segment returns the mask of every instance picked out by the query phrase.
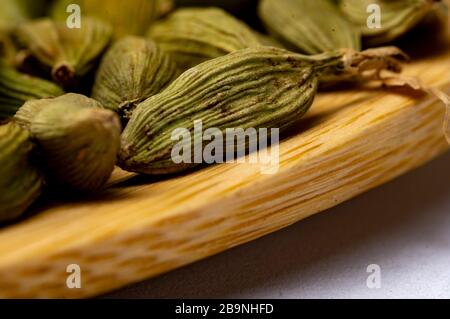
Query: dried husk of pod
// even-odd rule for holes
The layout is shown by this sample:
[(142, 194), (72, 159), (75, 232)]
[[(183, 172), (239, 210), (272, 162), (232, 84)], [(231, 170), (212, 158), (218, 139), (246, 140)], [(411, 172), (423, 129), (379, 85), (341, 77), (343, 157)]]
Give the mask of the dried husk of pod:
[(68, 4), (79, 4), (82, 14), (104, 20), (113, 26), (115, 36), (119, 38), (126, 35), (144, 35), (146, 31), (151, 23), (172, 10), (173, 4), (173, 0), (108, 0), (107, 4), (102, 0), (57, 0), (52, 9), (52, 17), (61, 21), (65, 21), (69, 15), (66, 11)]
[(245, 24), (219, 8), (183, 8), (177, 10), (171, 14), (165, 19), (154, 24), (149, 29), (148, 36), (155, 41), (164, 50), (170, 54), (180, 70), (184, 71), (203, 62), (244, 48), (261, 46), (261, 44), (258, 38), (253, 31)]
[(23, 24), (17, 28), (15, 35), (19, 41), (28, 52), (33, 57), (48, 70), (54, 81), (64, 87), (72, 87), (89, 72), (95, 66), (98, 59), (110, 42), (112, 33), (110, 26), (98, 20), (83, 17), (81, 29), (69, 29), (66, 24), (61, 22), (55, 22), (49, 19), (42, 19)]
[(343, 48), (347, 48), (357, 50), (361, 50), (361, 35), (359, 29), (354, 26), (341, 14), (336, 6), (329, 0), (261, 0), (259, 7), (259, 15), (267, 28), (274, 36), (278, 40), (291, 50), (308, 54), (315, 54)]
[[(278, 128), (282, 131), (296, 123), (310, 107), (316, 94), (320, 77), (327, 73), (358, 74), (368, 70), (372, 65), (374, 73), (379, 73), (380, 69), (400, 69), (391, 67), (396, 62), (394, 56), (365, 56), (353, 50), (340, 50), (313, 56), (307, 56), (272, 47), (261, 47), (240, 50), (228, 55), (205, 62), (185, 72), (163, 91), (138, 105), (122, 135), (122, 142), (119, 157), (119, 166), (126, 170), (147, 174), (159, 174), (179, 172), (195, 166), (195, 162), (176, 164), (171, 157), (172, 149), (177, 142), (170, 139), (175, 129), (183, 128), (193, 132), (194, 121), (201, 120), (205, 131), (210, 128), (217, 128), (224, 132), (228, 128), (254, 129), (265, 128)], [(377, 63), (385, 60), (383, 65)]]
[[(398, 38), (413, 28), (427, 16), (427, 14), (443, 5), (440, 0), (398, 0), (394, 1), (390, 0), (341, 0), (339, 5), (341, 10), (351, 22), (361, 30), (365, 43), (370, 46), (375, 46), (388, 43)], [(367, 10), (372, 5), (376, 5), (381, 9), (380, 13), (381, 21), (381, 28), (376, 28), (368, 26), (368, 19), (370, 15)]]
[(29, 133), (16, 124), (12, 122), (5, 125), (0, 125), (0, 218), (0, 222), (10, 221), (21, 216), (40, 195), (44, 187), (44, 179), (36, 167), (32, 164), (31, 155), (34, 147), (30, 139)]
[(92, 93), (92, 97), (98, 101), (105, 107), (118, 113), (125, 122), (130, 116), (136, 105), (149, 97), (158, 93), (174, 80), (177, 75), (175, 64), (167, 53), (163, 51), (152, 41), (147, 39), (134, 36), (128, 36), (116, 42), (112, 48), (111, 47), (103, 58), (99, 69), (97, 73), (95, 84)]
[(118, 117), (114, 112), (102, 108), (98, 102), (84, 96), (75, 94), (68, 94), (57, 98), (32, 101), (26, 103), (18, 112), (15, 118), (18, 124), (29, 130), (38, 147), (40, 154), (40, 159), (51, 184), (56, 185), (61, 185), (70, 190), (85, 192), (91, 192), (101, 189), (109, 178), (114, 168), (119, 147), (121, 127)]
[(13, 68), (1, 62), (0, 63), (0, 120), (12, 117), (17, 111), (26, 101), (45, 98), (56, 97), (64, 94), (64, 91), (60, 87), (53, 83), (39, 78), (20, 73)]

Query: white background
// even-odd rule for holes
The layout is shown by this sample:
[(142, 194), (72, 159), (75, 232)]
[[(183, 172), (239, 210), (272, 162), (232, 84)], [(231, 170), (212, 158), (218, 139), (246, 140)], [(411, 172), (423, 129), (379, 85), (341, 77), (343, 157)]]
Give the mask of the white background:
[[(450, 298), (450, 153), (422, 168), (339, 206), (264, 238), (162, 276), (108, 295), (107, 297), (128, 298)], [(367, 276), (366, 269), (369, 264), (380, 264), (382, 289), (368, 289), (366, 283)]]

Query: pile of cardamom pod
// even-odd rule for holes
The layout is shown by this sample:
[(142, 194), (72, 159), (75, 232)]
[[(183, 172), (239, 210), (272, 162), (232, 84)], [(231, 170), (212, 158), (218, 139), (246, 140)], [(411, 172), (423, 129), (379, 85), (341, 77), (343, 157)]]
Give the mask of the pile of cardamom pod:
[(181, 172), (198, 164), (177, 164), (170, 158), (174, 142), (170, 135), (177, 128), (185, 128), (192, 132), (195, 120), (202, 120), (204, 129), (251, 128), (278, 128), (282, 131), (294, 126), (311, 106), (318, 91), (323, 87), (343, 83), (376, 81), (382, 84), (396, 83), (409, 84), (399, 75), (402, 64), (409, 58), (399, 49), (390, 44), (429, 20), (440, 21), (442, 31), (448, 30), (446, 5), (442, 1), (420, 0), (107, 0), (1, 0), (0, 8), (0, 222), (10, 221), (23, 215), (46, 190), (59, 189), (68, 193), (89, 194), (103, 189), (116, 165), (128, 171), (144, 174), (165, 174)]

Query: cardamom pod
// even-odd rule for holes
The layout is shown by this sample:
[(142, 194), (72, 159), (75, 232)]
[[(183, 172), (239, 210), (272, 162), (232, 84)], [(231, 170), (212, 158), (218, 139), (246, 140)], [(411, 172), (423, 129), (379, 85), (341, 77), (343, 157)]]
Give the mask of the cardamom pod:
[(15, 34), (21, 43), (30, 53), (35, 58), (44, 66), (51, 71), (51, 75), (55, 82), (65, 87), (69, 87), (74, 85), (76, 81), (86, 75), (94, 67), (97, 60), (106, 48), (110, 41), (112, 33), (110, 26), (102, 22), (89, 18), (84, 18), (82, 27), (79, 29), (71, 29), (67, 27), (65, 23), (61, 23), (55, 22), (49, 19), (42, 19), (26, 23), (18, 27)]
[(104, 57), (98, 71), (92, 95), (93, 98), (100, 102), (103, 106), (116, 112), (126, 121), (130, 116), (136, 105), (149, 97), (158, 93), (176, 78), (176, 67), (169, 55), (161, 50), (153, 41), (133, 36), (128, 36), (117, 42), (107, 53)]
[[(348, 18), (352, 22), (361, 30), (365, 43), (370, 46), (374, 46), (391, 42), (407, 32), (419, 23), (425, 16), (436, 8), (440, 0), (398, 0), (394, 1), (390, 0), (341, 0), (339, 5), (341, 10)], [(381, 24), (379, 27), (374, 27), (367, 23), (371, 13), (367, 10), (374, 6), (380, 8), (379, 16)]]
[(40, 195), (44, 186), (44, 181), (41, 175), (38, 171), (32, 164), (30, 160), (30, 155), (33, 149), (33, 145), (30, 139), (29, 133), (11, 121), (10, 123), (0, 126), (0, 222), (9, 221), (21, 216)]
[(15, 118), (18, 124), (29, 130), (38, 147), (43, 165), (50, 182), (78, 191), (87, 192), (100, 189), (107, 181), (114, 168), (119, 147), (121, 127), (119, 119), (114, 112), (102, 108), (99, 103), (82, 95), (72, 94), (67, 94), (57, 98), (38, 100), (27, 102), (18, 112)]
[(237, 50), (250, 47), (256, 47), (261, 45), (259, 39), (249, 27), (221, 9), (217, 8), (186, 8), (177, 10), (165, 19), (152, 25), (149, 30), (148, 35), (151, 38), (164, 50), (170, 54), (180, 70), (184, 71), (207, 60), (222, 56)]
[(144, 35), (150, 24), (157, 19), (171, 11), (173, 7), (173, 0), (109, 0), (106, 6), (104, 0), (57, 0), (53, 6), (51, 14), (54, 19), (61, 21), (65, 21), (68, 16), (66, 9), (69, 4), (79, 4), (83, 16), (89, 16), (104, 20), (104, 21), (110, 23), (114, 28), (116, 39), (126, 35)]
[(178, 172), (196, 165), (188, 163), (175, 164), (171, 158), (171, 151), (176, 143), (170, 139), (173, 131), (180, 128), (194, 131), (194, 121), (202, 120), (204, 129), (217, 128), (224, 132), (228, 128), (241, 128), (245, 130), (249, 128), (278, 128), (282, 131), (290, 127), (300, 119), (310, 107), (316, 95), (320, 77), (324, 74), (366, 74), (371, 68), (376, 73), (385, 68), (399, 71), (394, 66), (397, 52), (390, 52), (391, 56), (384, 56), (373, 53), (369, 55), (351, 50), (340, 50), (313, 56), (305, 56), (277, 48), (267, 47), (259, 47), (240, 50), (203, 63), (185, 72), (163, 91), (138, 105), (122, 135), (122, 144), (119, 156), (119, 166), (126, 170), (147, 174), (158, 174)]
[(59, 96), (64, 94), (63, 90), (60, 87), (53, 83), (45, 80), (20, 73), (4, 63), (0, 62), (0, 119), (5, 119), (13, 116), (22, 105), (27, 101), (34, 99), (39, 99)]
[(361, 50), (361, 35), (358, 29), (345, 19), (336, 6), (328, 0), (261, 0), (259, 7), (259, 14), (269, 32), (288, 48), (294, 51), (299, 51), (308, 54), (315, 54), (334, 50), (342, 48), (347, 48), (357, 50)]

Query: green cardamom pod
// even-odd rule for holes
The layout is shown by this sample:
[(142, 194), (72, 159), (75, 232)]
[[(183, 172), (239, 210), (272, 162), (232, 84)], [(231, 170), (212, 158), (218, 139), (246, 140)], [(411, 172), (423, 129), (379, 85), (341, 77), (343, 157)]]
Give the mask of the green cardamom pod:
[(6, 119), (13, 116), (22, 105), (27, 101), (34, 99), (39, 99), (59, 96), (64, 94), (63, 90), (60, 87), (53, 83), (45, 80), (20, 73), (11, 67), (5, 64), (0, 62), (0, 119)]
[(111, 28), (106, 24), (97, 20), (83, 17), (81, 29), (71, 29), (67, 27), (66, 23), (62, 23), (55, 22), (49, 19), (42, 19), (23, 24), (16, 30), (15, 35), (21, 43), (30, 53), (35, 58), (44, 66), (51, 71), (51, 75), (55, 82), (63, 86), (73, 86), (77, 79), (81, 78), (91, 71), (100, 56), (106, 48), (110, 41), (112, 33)]
[[(193, 132), (195, 120), (202, 120), (204, 130), (215, 127), (225, 133), (227, 128), (255, 129), (266, 128), (278, 128), (282, 131), (296, 123), (310, 107), (316, 95), (320, 76), (328, 74), (365, 74), (373, 68), (377, 71), (386, 68), (394, 70), (395, 55), (391, 51), (388, 56), (373, 53), (367, 54), (347, 49), (311, 56), (301, 55), (277, 48), (267, 47), (259, 47), (240, 50), (203, 63), (185, 72), (163, 91), (138, 105), (122, 135), (121, 150), (119, 154), (119, 166), (126, 170), (146, 174), (158, 174), (178, 172), (196, 165), (188, 163), (175, 164), (171, 157), (171, 153), (176, 143), (170, 138), (174, 130), (182, 128)], [(384, 64), (378, 63), (385, 60)]]
[(18, 124), (29, 130), (38, 147), (43, 165), (50, 182), (78, 191), (87, 192), (100, 189), (108, 180), (114, 168), (119, 147), (121, 127), (119, 119), (114, 112), (102, 108), (98, 102), (84, 96), (75, 94), (67, 94), (57, 98), (31, 101), (26, 103), (18, 112), (15, 118)]
[(57, 0), (53, 6), (51, 14), (54, 19), (65, 22), (69, 15), (66, 11), (67, 6), (71, 4), (77, 4), (80, 6), (82, 15), (94, 17), (109, 23), (114, 27), (114, 33), (117, 38), (127, 35), (144, 35), (150, 24), (157, 19), (171, 11), (173, 7), (173, 0), (109, 0), (106, 5), (104, 0)]
[(158, 93), (174, 80), (176, 76), (176, 66), (168, 54), (164, 52), (152, 41), (146, 39), (133, 36), (128, 36), (118, 41), (107, 53), (104, 57), (97, 73), (95, 84), (93, 90), (92, 97), (101, 103), (103, 106), (116, 112), (125, 120), (130, 117), (132, 112), (136, 105), (149, 97)]
[(152, 25), (149, 30), (148, 35), (152, 39), (164, 50), (170, 54), (180, 70), (184, 71), (207, 60), (222, 56), (240, 49), (251, 47), (256, 47), (261, 45), (259, 39), (249, 27), (223, 10), (218, 8), (186, 8), (177, 10), (165, 19)]
[(282, 43), (291, 50), (302, 52), (308, 54), (315, 54), (345, 48), (357, 50), (361, 50), (361, 35), (358, 29), (345, 19), (337, 7), (329, 0), (261, 0), (259, 7), (259, 14), (268, 30)]
[(0, 126), (0, 222), (9, 221), (21, 216), (40, 195), (44, 186), (44, 181), (41, 175), (31, 162), (30, 156), (33, 149), (33, 145), (30, 139), (29, 133), (11, 121), (10, 123)]
[[(339, 5), (341, 10), (348, 18), (352, 22), (361, 30), (365, 43), (372, 46), (388, 43), (396, 39), (410, 30), (420, 22), (424, 17), (438, 6), (439, 0), (345, 0), (341, 0)], [(374, 14), (378, 14), (380, 19), (380, 25), (378, 26), (369, 24), (369, 17)], [(379, 8), (379, 12), (374, 11), (371, 13), (370, 8)]]

